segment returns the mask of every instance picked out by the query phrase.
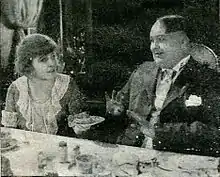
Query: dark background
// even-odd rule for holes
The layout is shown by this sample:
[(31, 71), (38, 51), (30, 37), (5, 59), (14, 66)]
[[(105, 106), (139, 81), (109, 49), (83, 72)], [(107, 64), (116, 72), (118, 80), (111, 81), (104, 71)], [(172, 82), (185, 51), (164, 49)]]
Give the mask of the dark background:
[[(91, 115), (98, 115), (106, 117), (106, 121), (96, 127), (92, 127), (88, 134), (90, 139), (96, 139), (107, 142), (114, 143), (116, 139), (127, 124), (123, 119), (109, 117), (105, 115), (105, 106), (104, 91), (111, 93), (112, 89), (120, 90), (128, 79), (131, 73), (137, 66), (145, 61), (152, 61), (150, 49), (149, 33), (151, 27), (157, 18), (164, 15), (175, 14), (183, 15), (189, 22), (189, 36), (193, 42), (205, 44), (212, 49), (219, 57), (220, 53), (220, 30), (219, 7), (218, 0), (122, 0), (62, 0), (64, 36), (64, 51), (63, 59), (66, 64), (64, 72), (75, 78), (80, 88), (88, 98), (89, 102), (89, 110)], [(59, 0), (45, 0), (43, 6), (42, 13), (39, 20), (37, 28), (37, 32), (45, 34), (51, 37), (57, 42), (60, 36), (59, 19)], [(0, 107), (3, 109), (7, 89), (10, 83), (18, 77), (14, 74), (13, 63), (15, 55), (15, 47), (13, 45), (9, 59), (10, 64), (6, 70), (0, 72)], [(82, 61), (85, 57), (85, 73), (79, 72), (82, 68)], [(85, 53), (79, 52), (82, 45), (85, 49)], [(141, 144), (137, 142), (137, 147)]]
[[(190, 38), (193, 42), (202, 43), (213, 49), (216, 54), (220, 55), (220, 45), (219, 41), (220, 27), (218, 6), (218, 0), (126, 0), (62, 0), (64, 34), (64, 55), (63, 59), (66, 64), (64, 72), (75, 77), (81, 89), (88, 97), (91, 101), (92, 111), (95, 114), (103, 115), (105, 110), (104, 101), (104, 92), (108, 91), (110, 94), (113, 89), (119, 90), (126, 82), (131, 73), (137, 66), (145, 61), (152, 61), (151, 53), (149, 49), (149, 36), (150, 28), (158, 17), (170, 14), (177, 14), (182, 15), (188, 19), (189, 23)], [(50, 36), (57, 42), (60, 36), (59, 19), (59, 0), (45, 0), (43, 6), (42, 12), (38, 24), (37, 31)], [(17, 77), (14, 73), (13, 67), (14, 55), (15, 50), (12, 49), (9, 60), (11, 64), (5, 71), (1, 73), (1, 86), (0, 91), (1, 100), (5, 100), (6, 91), (9, 84)], [(79, 61), (85, 58), (85, 74), (79, 72), (82, 65)], [(79, 53), (80, 46), (85, 46), (85, 53)], [(73, 49), (74, 53), (68, 50), (68, 46)], [(79, 33), (86, 33), (82, 38)], [(74, 39), (74, 36), (79, 38), (79, 40)]]
[[(152, 25), (158, 17), (170, 14), (177, 14), (182, 15), (188, 19), (189, 23), (190, 38), (193, 42), (202, 43), (213, 49), (216, 54), (220, 55), (219, 46), (219, 41), (220, 27), (218, 16), (218, 0), (129, 0), (92, 0), (91, 5), (89, 0), (65, 0), (63, 3), (64, 37), (64, 51), (68, 42), (70, 46), (73, 44), (73, 37), (79, 35), (83, 30), (87, 35), (85, 41), (86, 51), (85, 55), (86, 61), (86, 74), (76, 74), (79, 85), (86, 93), (90, 98), (100, 99), (104, 98), (104, 91), (110, 92), (114, 89), (118, 90), (124, 85), (130, 74), (138, 65), (145, 61), (151, 61), (152, 59), (149, 47), (149, 33)], [(46, 0), (44, 4), (43, 12), (39, 22), (38, 31), (49, 35), (55, 39), (59, 38), (59, 10), (58, 1), (52, 0)], [(76, 71), (78, 62), (69, 52), (65, 50), (64, 59), (67, 64), (65, 70), (68, 74), (72, 70)], [(89, 30), (89, 24), (91, 27)]]

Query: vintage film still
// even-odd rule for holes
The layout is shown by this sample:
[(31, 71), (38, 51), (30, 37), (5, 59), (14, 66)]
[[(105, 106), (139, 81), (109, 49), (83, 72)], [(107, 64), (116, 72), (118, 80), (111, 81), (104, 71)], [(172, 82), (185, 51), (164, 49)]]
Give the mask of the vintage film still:
[(203, 176), (220, 177), (220, 171), (220, 25), (220, 0), (108, 0), (104, 1), (96, 0), (1, 0), (1, 18), (0, 25), (1, 31), (0, 88), (1, 170), (1, 176), (57, 176), (96, 177), (172, 177), (181, 176), (198, 177)]

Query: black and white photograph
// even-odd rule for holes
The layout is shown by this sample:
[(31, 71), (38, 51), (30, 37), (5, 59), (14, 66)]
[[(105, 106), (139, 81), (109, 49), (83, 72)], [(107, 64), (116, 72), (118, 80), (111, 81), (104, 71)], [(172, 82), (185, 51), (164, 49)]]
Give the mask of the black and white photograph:
[(220, 177), (220, 0), (1, 0), (0, 37), (0, 96), (1, 176), (61, 176), (84, 177)]

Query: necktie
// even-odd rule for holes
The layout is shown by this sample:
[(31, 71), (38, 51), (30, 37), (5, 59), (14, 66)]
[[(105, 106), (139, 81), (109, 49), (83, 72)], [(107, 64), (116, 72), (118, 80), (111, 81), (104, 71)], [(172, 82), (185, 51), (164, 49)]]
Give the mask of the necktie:
[(171, 79), (172, 80), (175, 76), (177, 72), (175, 70), (171, 69), (163, 69), (161, 73), (161, 81), (165, 79), (166, 78), (167, 79)]
[(177, 72), (173, 72), (175, 71), (171, 69), (163, 69), (160, 75), (160, 77), (157, 84), (156, 93), (155, 106), (157, 110), (161, 109), (166, 98), (168, 92), (172, 83), (172, 80), (176, 73)]

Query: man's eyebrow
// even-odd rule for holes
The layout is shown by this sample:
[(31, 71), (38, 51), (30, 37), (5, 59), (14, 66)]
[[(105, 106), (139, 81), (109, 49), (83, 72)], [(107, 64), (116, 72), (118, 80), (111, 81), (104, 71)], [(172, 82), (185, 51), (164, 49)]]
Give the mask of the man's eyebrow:
[(165, 34), (160, 34), (162, 35), (150, 36), (150, 39), (153, 39), (154, 38), (168, 36)]

